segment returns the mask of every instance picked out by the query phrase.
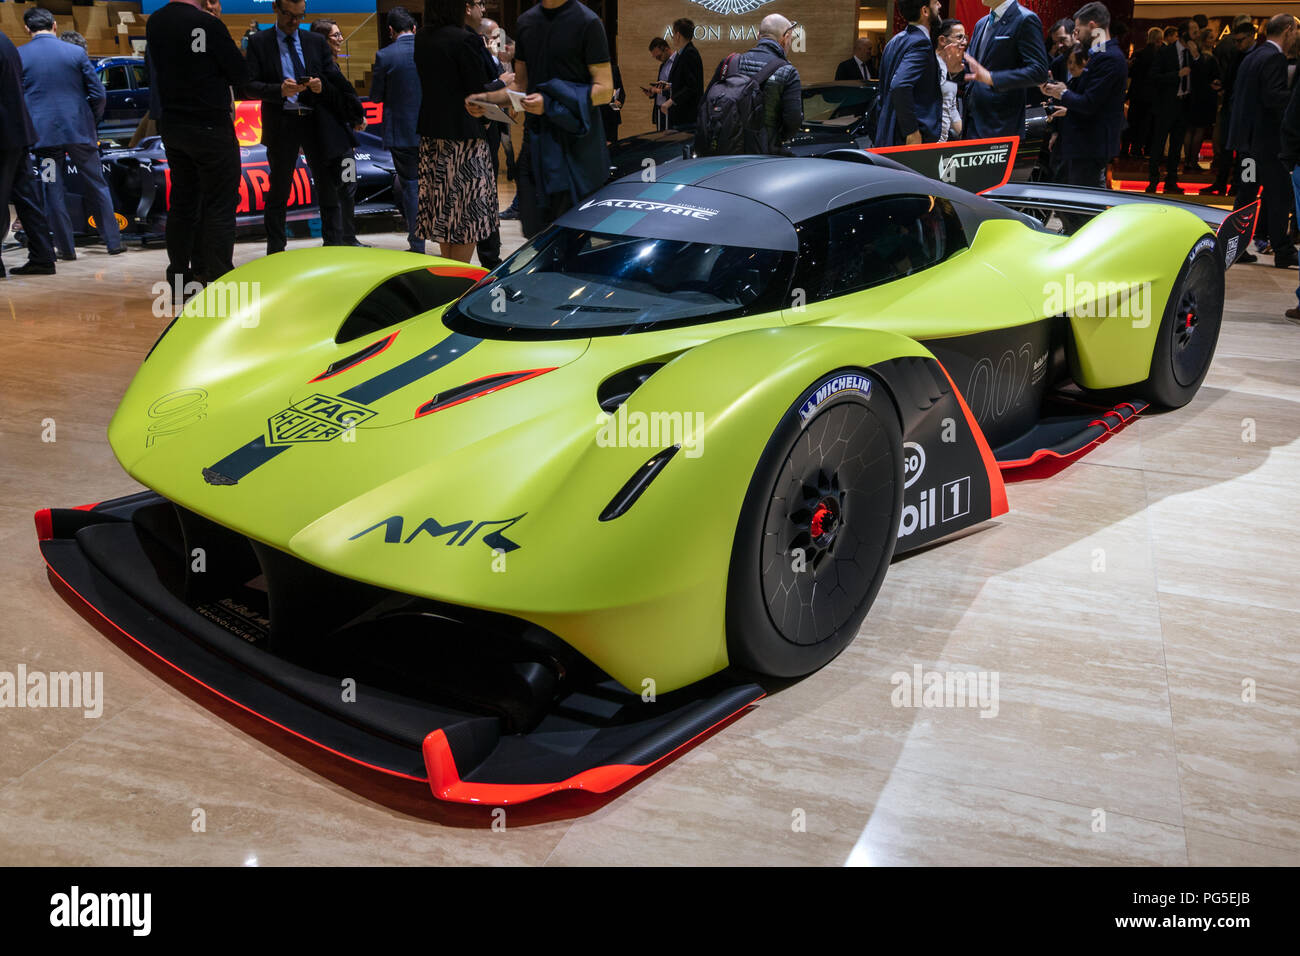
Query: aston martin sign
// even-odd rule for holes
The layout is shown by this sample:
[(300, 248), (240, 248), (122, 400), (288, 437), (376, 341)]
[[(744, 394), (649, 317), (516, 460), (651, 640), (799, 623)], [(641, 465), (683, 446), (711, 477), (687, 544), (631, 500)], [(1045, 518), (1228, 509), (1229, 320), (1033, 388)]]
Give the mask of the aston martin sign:
[(690, 0), (694, 3), (712, 12), (724, 15), (737, 15), (749, 13), (775, 0)]

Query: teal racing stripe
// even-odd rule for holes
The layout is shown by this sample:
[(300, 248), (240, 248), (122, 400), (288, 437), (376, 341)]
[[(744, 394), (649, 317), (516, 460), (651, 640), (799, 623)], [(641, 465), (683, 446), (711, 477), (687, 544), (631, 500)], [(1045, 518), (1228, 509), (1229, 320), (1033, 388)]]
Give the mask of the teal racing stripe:
[[(644, 211), (634, 210), (619, 210), (610, 214), (595, 227), (594, 231), (621, 234), (642, 220), (648, 213)], [(665, 202), (673, 201), (686, 184), (672, 182), (667, 179), (649, 184), (638, 194), (637, 199)], [(718, 170), (713, 169), (702, 173), (708, 175)], [(726, 157), (728, 164), (734, 157)]]
[(597, 224), (594, 231), (605, 233), (621, 234), (641, 220), (648, 213), (638, 210), (619, 210), (610, 214)]
[(678, 183), (687, 185), (696, 183), (705, 178), (738, 164), (752, 161), (754, 157), (725, 156), (697, 161), (693, 166), (672, 171), (667, 175), (660, 178), (658, 182), (667, 184)]

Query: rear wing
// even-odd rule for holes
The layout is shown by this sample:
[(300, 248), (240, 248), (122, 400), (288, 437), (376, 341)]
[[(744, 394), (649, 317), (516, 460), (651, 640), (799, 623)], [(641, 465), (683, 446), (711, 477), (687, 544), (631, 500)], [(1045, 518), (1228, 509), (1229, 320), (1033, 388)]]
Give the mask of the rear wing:
[(1096, 188), (1034, 182), (1030, 183), (1007, 183), (985, 193), (985, 197), (1015, 211), (1027, 214), (1043, 222), (1053, 213), (1091, 218), (1115, 206), (1138, 203), (1172, 206), (1186, 210), (1197, 216), (1216, 234), (1225, 270), (1247, 251), (1259, 218), (1260, 201), (1255, 202), (1234, 211), (1145, 193), (1133, 193)]
[(865, 151), (848, 148), (834, 149), (824, 157), (910, 171), (982, 196), (1045, 225), (1054, 214), (1075, 226), (1121, 204), (1144, 203), (1178, 207), (1193, 213), (1215, 232), (1225, 270), (1248, 250), (1259, 217), (1260, 201), (1232, 211), (1158, 195), (1040, 182), (1010, 182), (1020, 140), (1016, 137), (995, 138), (872, 148)]

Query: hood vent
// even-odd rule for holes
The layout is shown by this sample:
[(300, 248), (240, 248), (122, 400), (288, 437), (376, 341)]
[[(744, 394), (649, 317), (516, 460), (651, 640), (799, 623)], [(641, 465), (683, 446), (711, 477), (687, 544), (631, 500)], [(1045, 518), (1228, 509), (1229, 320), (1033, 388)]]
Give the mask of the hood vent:
[(340, 327), (335, 339), (340, 344), (369, 336), (427, 311), (452, 302), (471, 288), (487, 272), (473, 267), (438, 266), (418, 269), (390, 277), (366, 295), (352, 310)]
[(332, 363), (319, 375), (310, 381), (314, 382), (320, 381), (331, 377), (358, 365), (384, 351), (393, 341), (400, 332), (395, 332), (390, 335), (373, 343), (360, 351)]
[(416, 418), (453, 406), (530, 379), (555, 370), (555, 366), (490, 375), (441, 392), (417, 409)]
[(607, 413), (612, 413), (630, 397), (632, 393), (667, 362), (652, 362), (625, 369), (604, 380), (597, 389), (597, 398), (600, 408)]

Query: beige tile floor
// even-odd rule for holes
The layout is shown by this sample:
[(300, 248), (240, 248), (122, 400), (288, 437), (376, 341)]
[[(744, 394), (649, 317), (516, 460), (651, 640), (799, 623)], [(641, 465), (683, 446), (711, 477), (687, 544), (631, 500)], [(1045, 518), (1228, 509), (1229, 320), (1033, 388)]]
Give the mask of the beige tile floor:
[[(39, 507), (97, 500), (137, 490), (115, 464), (103, 429), (125, 385), (165, 321), (150, 314), (151, 288), (165, 265), (161, 250), (134, 250), (113, 260), (92, 247), (52, 277), (0, 281), (0, 669), (103, 671), (107, 703), (97, 721), (66, 711), (0, 709), (0, 863), (535, 864), (1300, 864), (1300, 554), (1294, 484), (1300, 475), (1300, 329), (1280, 316), (1293, 303), (1296, 275), (1261, 265), (1231, 270), (1227, 319), (1214, 367), (1195, 403), (1178, 413), (1145, 418), (1055, 478), (1010, 486), (1011, 513), (960, 540), (895, 563), (861, 637), (828, 668), (767, 698), (753, 711), (612, 798), (572, 795), (508, 810), (504, 833), (492, 830), (490, 811), (435, 804), (421, 785), (397, 785), (323, 756), (246, 716), (141, 666), (138, 654), (105, 639), (51, 590), (37, 552), (30, 514)], [(891, 675), (924, 670), (997, 672), (999, 713), (986, 720), (976, 710), (895, 708)], [(237, 263), (261, 254), (259, 241), (237, 246)], [(366, 241), (400, 249), (400, 236), (371, 234)], [(44, 419), (55, 419), (56, 442), (41, 441)], [(520, 242), (516, 223), (506, 223), (506, 249)]]

